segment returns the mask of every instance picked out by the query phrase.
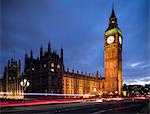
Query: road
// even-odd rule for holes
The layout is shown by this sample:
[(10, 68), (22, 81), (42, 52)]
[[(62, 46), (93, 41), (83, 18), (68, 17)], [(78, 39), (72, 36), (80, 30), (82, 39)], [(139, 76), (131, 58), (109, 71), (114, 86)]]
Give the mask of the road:
[(147, 100), (137, 100), (133, 101), (129, 100), (131, 101), (118, 101), (100, 102), (90, 102), (74, 103), (56, 104), (37, 105), (33, 106), (27, 106), (9, 107), (1, 107), (1, 114), (36, 114), (102, 114), (110, 114), (114, 113), (123, 114), (123, 113), (128, 114), (126, 113), (135, 114), (133, 113), (137, 114), (143, 107), (147, 105), (149, 101)]

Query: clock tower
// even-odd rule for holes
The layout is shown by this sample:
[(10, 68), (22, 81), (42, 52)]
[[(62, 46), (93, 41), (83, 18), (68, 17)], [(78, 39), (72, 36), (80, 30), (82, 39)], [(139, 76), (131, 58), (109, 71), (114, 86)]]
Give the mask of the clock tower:
[(111, 15), (109, 19), (109, 25), (105, 32), (104, 39), (104, 70), (106, 82), (105, 85), (105, 93), (108, 94), (117, 95), (121, 95), (122, 89), (122, 35), (121, 31), (118, 26), (117, 21), (117, 19), (115, 15), (114, 9), (112, 9), (112, 11)]

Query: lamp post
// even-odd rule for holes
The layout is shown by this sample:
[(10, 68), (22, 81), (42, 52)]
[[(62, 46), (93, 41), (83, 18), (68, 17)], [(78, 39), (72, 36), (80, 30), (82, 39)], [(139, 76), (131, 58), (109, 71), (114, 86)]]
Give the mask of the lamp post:
[(95, 95), (95, 99), (96, 97), (96, 91), (97, 91), (95, 87), (93, 90), (93, 91)]
[(23, 94), (26, 89), (30, 84), (29, 80), (25, 79), (23, 79), (20, 83), (20, 84), (23, 89)]
[(115, 91), (115, 95), (118, 96), (118, 91)]

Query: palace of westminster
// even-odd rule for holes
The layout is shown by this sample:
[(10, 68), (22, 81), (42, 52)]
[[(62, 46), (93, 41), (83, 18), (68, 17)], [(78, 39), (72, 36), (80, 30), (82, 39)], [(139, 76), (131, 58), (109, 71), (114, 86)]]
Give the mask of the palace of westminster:
[(109, 23), (108, 27), (105, 31), (104, 38), (104, 77), (100, 76), (97, 70), (95, 76), (81, 72), (80, 74), (79, 71), (74, 72), (74, 70), (71, 71), (67, 68), (66, 72), (65, 69), (63, 54), (63, 49), (61, 49), (60, 54), (58, 54), (52, 51), (50, 42), (48, 43), (48, 47), (47, 51), (43, 52), (43, 49), (41, 45), (40, 52), (40, 57), (35, 58), (34, 59), (33, 54), (32, 50), (29, 56), (29, 54), (25, 54), (24, 65), (24, 71), (21, 75), (20, 70), (20, 59), (18, 63), (17, 60), (12, 59), (8, 61), (8, 63), (5, 67), (4, 72), (3, 79), (0, 80), (0, 92), (9, 92), (14, 93), (10, 95), (8, 94), (0, 95), (0, 98), (13, 99), (17, 99), (21, 98), (19, 93), (24, 92), (20, 84), (21, 80), (25, 79), (29, 81), (30, 85), (26, 88), (25, 92), (28, 93), (49, 93), (72, 94), (89, 94), (94, 95), (92, 94), (101, 95), (121, 95), (122, 93), (122, 34), (119, 28), (117, 23), (117, 19), (115, 15), (114, 9), (112, 9), (112, 11), (111, 15), (109, 19)]

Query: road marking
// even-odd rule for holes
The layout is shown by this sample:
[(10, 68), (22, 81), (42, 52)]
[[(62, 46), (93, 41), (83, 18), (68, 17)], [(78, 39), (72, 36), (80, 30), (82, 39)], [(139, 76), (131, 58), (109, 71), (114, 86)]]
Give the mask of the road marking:
[(91, 113), (89, 114), (98, 114), (110, 111), (122, 110), (123, 109), (135, 107), (135, 105), (130, 105), (132, 106), (127, 106), (116, 108), (103, 110)]

